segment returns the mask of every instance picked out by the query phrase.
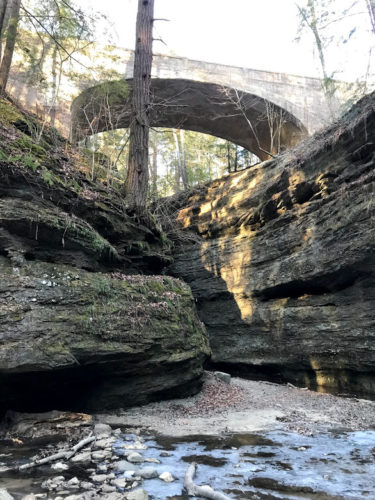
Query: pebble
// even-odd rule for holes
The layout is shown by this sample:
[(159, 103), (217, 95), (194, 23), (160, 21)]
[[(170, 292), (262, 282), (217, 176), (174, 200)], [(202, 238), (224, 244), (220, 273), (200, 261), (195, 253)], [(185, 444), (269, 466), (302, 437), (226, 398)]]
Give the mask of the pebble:
[(126, 484), (126, 479), (124, 478), (119, 478), (112, 481), (112, 484), (118, 488), (122, 489), (125, 488)]
[(51, 465), (51, 469), (57, 472), (63, 472), (67, 470), (68, 470), (69, 466), (67, 464), (60, 462), (58, 462)]
[(109, 484), (104, 484), (101, 489), (101, 492), (106, 493), (110, 493), (115, 492), (117, 491), (115, 486), (107, 485)]
[(84, 451), (72, 457), (71, 460), (72, 463), (87, 464), (91, 462), (91, 452), (89, 451)]
[[(123, 493), (113, 492), (111, 493), (106, 493), (105, 498), (105, 500), (123, 500), (128, 497), (124, 497)], [(102, 496), (101, 498), (103, 498)]]
[(156, 469), (152, 467), (146, 467), (144, 468), (139, 470), (137, 473), (141, 478), (146, 479), (158, 478), (158, 473)]
[(125, 460), (119, 460), (114, 466), (114, 468), (116, 471), (121, 473), (129, 471), (136, 471), (138, 468), (139, 467)]
[(225, 383), (230, 384), (231, 380), (231, 375), (227, 373), (219, 371), (215, 371), (214, 374), (217, 378)]
[(94, 447), (97, 448), (105, 448), (109, 447), (116, 441), (115, 438), (111, 437), (107, 438), (105, 438), (97, 440)]
[(161, 464), (159, 463), (161, 463), (160, 460), (159, 460), (155, 458), (146, 458), (145, 457), (144, 462), (153, 463)]
[(166, 471), (159, 475), (159, 479), (160, 479), (166, 482), (173, 482), (175, 479), (172, 475), (171, 473)]
[(80, 486), (81, 488), (86, 490), (90, 490), (94, 488), (94, 485), (91, 483), (87, 481), (82, 481), (80, 484)]
[[(63, 476), (56, 476), (58, 477), (51, 478), (42, 482), (41, 487), (44, 489), (51, 490), (56, 489), (65, 481), (65, 477)], [(1, 500), (1, 496), (0, 499)]]
[(97, 423), (94, 427), (93, 433), (94, 431), (95, 436), (99, 436), (106, 437), (110, 436), (112, 429), (109, 425), (101, 423)]
[(127, 457), (127, 461), (133, 463), (139, 463), (143, 462), (143, 458), (142, 455), (137, 452), (131, 452)]
[(105, 482), (108, 478), (108, 475), (106, 474), (95, 474), (91, 476), (92, 481), (96, 482), (97, 483)]
[(101, 451), (97, 451), (92, 453), (91, 456), (93, 460), (98, 461), (102, 461), (111, 456), (111, 451), (108, 451), (105, 450)]
[(135, 471), (130, 470), (123, 472), (123, 476), (128, 479), (132, 479), (133, 475), (134, 477)]
[(164, 451), (160, 453), (160, 456), (163, 457), (167, 457), (171, 456), (171, 453), (166, 451)]
[(73, 478), (66, 482), (66, 488), (71, 489), (78, 489), (80, 484), (80, 482), (78, 478), (77, 477), (73, 477)]
[(147, 448), (147, 446), (139, 441), (134, 441), (136, 442), (129, 444), (121, 446), (125, 449), (132, 450), (146, 450)]
[(146, 491), (142, 489), (137, 489), (139, 490), (135, 490), (127, 494), (126, 498), (129, 500), (148, 500), (149, 498), (149, 497)]
[(0, 489), (0, 500), (14, 500), (14, 497), (10, 495), (6, 489)]

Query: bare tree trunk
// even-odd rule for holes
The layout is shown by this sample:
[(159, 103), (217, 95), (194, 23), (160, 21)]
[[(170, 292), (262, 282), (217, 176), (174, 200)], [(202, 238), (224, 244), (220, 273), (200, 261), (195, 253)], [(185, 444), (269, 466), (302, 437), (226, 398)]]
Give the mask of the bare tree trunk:
[(56, 69), (57, 65), (57, 45), (55, 44), (53, 49), (52, 62), (52, 94), (51, 105), (49, 115), (50, 113), (50, 122), (51, 126), (55, 126), (56, 110), (57, 88), (57, 73)]
[(150, 92), (152, 57), (152, 35), (154, 8), (154, 0), (138, 0), (138, 9), (136, 27), (136, 42), (134, 64), (132, 108), (133, 106), (133, 119), (130, 126), (130, 139), (128, 169), (125, 187), (126, 191), (126, 201), (129, 207), (136, 209), (143, 208), (146, 204), (148, 181), (149, 176), (148, 165), (149, 119), (148, 119), (150, 100)]
[(370, 18), (373, 33), (375, 36), (375, 0), (366, 0), (367, 7)]
[(4, 53), (1, 61), (0, 70), (0, 91), (4, 92), (8, 81), (11, 64), (13, 55), (16, 38), (17, 34), (17, 30), (19, 18), (19, 12), (20, 8), (21, 0), (10, 0), (9, 11), (10, 15), (7, 28), (6, 45), (5, 43)]
[(235, 143), (234, 148), (234, 172), (237, 172), (238, 166), (238, 147)]
[(180, 128), (179, 132), (180, 142), (180, 150), (181, 164), (180, 162), (181, 168), (181, 178), (183, 186), (185, 190), (189, 188), (189, 184), (188, 179), (186, 166), (185, 149), (184, 130)]
[(321, 39), (318, 27), (318, 22), (315, 9), (315, 0), (308, 0), (307, 4), (309, 11), (310, 15), (310, 19), (307, 18), (305, 13), (304, 13), (303, 9), (299, 9), (302, 16), (304, 20), (312, 32), (315, 40), (323, 76), (323, 89), (326, 96), (328, 106), (332, 119), (334, 116), (333, 102), (334, 86), (332, 80), (328, 75), (327, 71), (322, 39)]
[(182, 166), (181, 168), (181, 157), (179, 143), (176, 129), (173, 129), (173, 134), (175, 145), (176, 159), (175, 180), (175, 193), (179, 192), (181, 188), (180, 183)]
[(157, 181), (158, 169), (157, 154), (158, 150), (157, 145), (157, 139), (154, 135), (152, 142), (151, 140), (152, 152), (152, 158), (150, 166), (151, 174), (151, 196), (156, 198), (157, 194)]
[(1, 62), (2, 54), (2, 38), (4, 30), (5, 15), (7, 6), (7, 0), (0, 0), (0, 60)]
[(228, 140), (226, 144), (227, 148), (227, 168), (229, 174), (231, 171), (231, 145), (229, 141)]

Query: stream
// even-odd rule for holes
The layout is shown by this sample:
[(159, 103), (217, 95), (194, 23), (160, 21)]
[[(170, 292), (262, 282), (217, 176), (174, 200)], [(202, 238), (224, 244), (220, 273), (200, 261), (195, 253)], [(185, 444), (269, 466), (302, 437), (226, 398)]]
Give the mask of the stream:
[[(196, 462), (198, 466), (195, 482), (199, 484), (207, 484), (235, 499), (257, 498), (264, 499), (357, 499), (362, 498), (375, 499), (375, 431), (361, 431), (353, 432), (337, 431), (310, 436), (276, 431), (257, 434), (238, 434), (222, 436), (192, 436), (180, 438), (150, 435), (143, 435), (142, 439), (146, 449), (142, 451), (143, 458), (156, 459), (161, 463), (148, 463), (160, 474), (167, 471), (173, 475), (175, 481), (168, 483), (157, 478), (143, 480), (142, 488), (155, 500), (188, 498), (183, 494), (183, 478), (189, 463)], [(0, 488), (5, 488), (18, 500), (26, 493), (42, 493), (41, 482), (57, 474), (48, 465), (26, 472), (0, 476)], [(39, 449), (42, 443), (38, 442), (28, 446), (14, 447), (1, 446), (0, 460), (3, 465), (26, 463)], [(120, 434), (113, 443), (111, 463), (123, 459), (128, 452), (125, 447), (140, 437), (133, 434)], [(89, 480), (89, 472), (85, 467), (74, 465), (63, 475), (68, 479), (75, 477), (85, 481)], [(55, 498), (57, 493), (47, 493), (45, 498)], [(134, 465), (135, 471), (143, 465)], [(66, 492), (67, 496), (78, 492)], [(117, 477), (127, 476), (121, 473)]]

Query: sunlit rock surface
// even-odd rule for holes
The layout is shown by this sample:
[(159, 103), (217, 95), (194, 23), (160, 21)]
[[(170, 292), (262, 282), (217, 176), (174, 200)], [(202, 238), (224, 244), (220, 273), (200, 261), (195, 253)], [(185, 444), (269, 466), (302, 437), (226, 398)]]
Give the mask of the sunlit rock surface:
[(198, 302), (199, 313), (209, 332), (214, 362), (233, 371), (241, 370), (253, 376), (278, 378), (306, 385), (353, 393), (365, 392), (375, 395), (375, 281), (374, 277), (375, 211), (374, 195), (375, 121), (375, 95), (371, 94), (361, 101), (337, 124), (301, 144), (288, 154), (215, 181), (193, 192), (188, 200), (175, 198), (171, 206), (178, 209), (177, 219), (185, 229), (199, 233), (200, 243), (186, 241), (177, 249), (171, 272), (189, 283)]

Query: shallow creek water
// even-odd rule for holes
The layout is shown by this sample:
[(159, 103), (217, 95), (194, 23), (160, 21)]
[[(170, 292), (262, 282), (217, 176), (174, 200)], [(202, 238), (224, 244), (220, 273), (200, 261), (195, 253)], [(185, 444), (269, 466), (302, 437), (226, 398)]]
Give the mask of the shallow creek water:
[[(375, 499), (375, 431), (335, 432), (306, 436), (278, 431), (258, 434), (238, 434), (220, 437), (196, 436), (178, 438), (143, 435), (147, 449), (142, 451), (143, 457), (159, 459), (161, 463), (144, 464), (153, 467), (160, 473), (168, 471), (177, 479), (170, 484), (157, 479), (144, 480), (142, 486), (154, 500), (183, 499), (183, 478), (189, 463), (195, 462), (199, 465), (194, 481), (198, 484), (207, 484), (235, 499), (253, 498), (256, 491), (258, 498), (309, 499)], [(47, 468), (0, 478), (0, 488), (5, 487), (18, 499), (22, 494), (40, 491), (40, 483), (54, 472)], [(36, 449), (29, 448), (22, 453), (22, 448), (18, 448), (17, 455), (7, 455), (10, 450), (0, 450), (0, 461), (4, 463), (24, 462)], [(121, 434), (114, 444), (114, 455), (123, 458), (127, 450), (122, 447), (137, 437), (131, 434)], [(84, 469), (73, 468), (64, 474), (68, 478), (75, 476), (87, 479)]]

